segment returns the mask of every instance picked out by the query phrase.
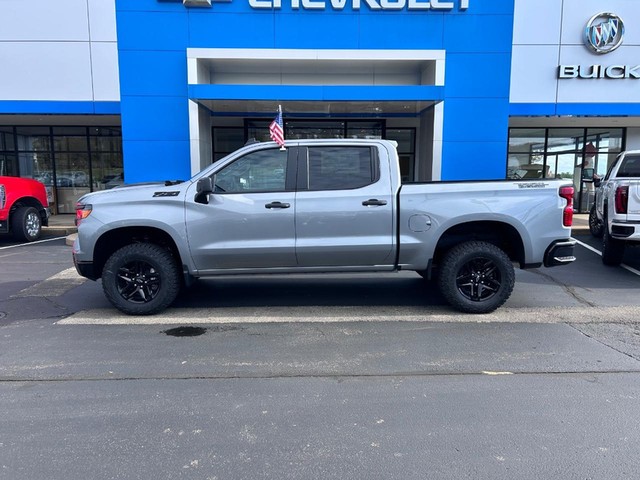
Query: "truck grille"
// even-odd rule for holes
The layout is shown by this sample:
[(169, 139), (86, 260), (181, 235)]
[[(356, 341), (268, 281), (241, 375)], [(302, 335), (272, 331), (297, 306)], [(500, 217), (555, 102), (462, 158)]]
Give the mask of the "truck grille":
[(6, 196), (5, 187), (4, 185), (0, 185), (0, 210), (4, 209), (6, 201)]

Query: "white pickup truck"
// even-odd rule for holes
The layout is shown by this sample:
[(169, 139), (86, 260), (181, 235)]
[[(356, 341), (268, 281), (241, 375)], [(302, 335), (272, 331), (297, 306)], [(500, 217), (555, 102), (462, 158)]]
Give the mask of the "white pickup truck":
[(575, 241), (570, 238), (573, 213), (573, 187), (567, 182), (546, 179), (461, 182), (440, 182), (402, 185), (395, 142), (380, 140), (299, 140), (288, 142), (285, 150), (272, 143), (258, 143), (246, 146), (213, 164), (188, 181), (122, 187), (83, 196), (77, 205), (78, 235), (72, 251), (78, 273), (93, 280), (101, 278), (105, 295), (116, 308), (128, 314), (153, 314), (171, 305), (183, 284), (188, 285), (194, 278), (244, 274), (346, 272), (389, 272), (411, 269), (426, 278), (437, 278), (439, 289), (450, 304), (463, 312), (482, 313), (493, 311), (506, 301), (514, 287), (514, 262), (522, 268), (563, 265), (573, 262)]
[(592, 235), (603, 238), (602, 251), (602, 260), (605, 265), (619, 265), (622, 261), (626, 245), (640, 245), (640, 150), (621, 153), (609, 169), (603, 180), (595, 179), (596, 192), (595, 201), (590, 211), (589, 220), (589, 225)]

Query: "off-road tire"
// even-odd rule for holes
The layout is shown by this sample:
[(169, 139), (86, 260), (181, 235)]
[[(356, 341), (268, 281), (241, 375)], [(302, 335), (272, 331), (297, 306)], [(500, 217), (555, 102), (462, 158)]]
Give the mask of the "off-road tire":
[(438, 283), (440, 291), (449, 304), (457, 310), (467, 313), (490, 313), (505, 303), (510, 296), (514, 287), (515, 275), (513, 264), (505, 252), (496, 246), (487, 242), (479, 241), (470, 241), (455, 246), (445, 254), (439, 268)]
[(605, 228), (603, 221), (597, 217), (596, 208), (595, 203), (591, 208), (588, 220), (589, 224), (589, 228), (591, 235), (597, 238), (602, 238)]
[(624, 256), (625, 246), (625, 242), (614, 238), (610, 235), (607, 218), (605, 216), (603, 227), (604, 231), (602, 239), (603, 239), (602, 248), (602, 264), (610, 266), (617, 266), (621, 264)]
[(11, 215), (11, 230), (15, 239), (19, 241), (33, 242), (40, 237), (42, 230), (42, 220), (38, 211), (36, 208), (28, 206), (21, 206)]
[(121, 312), (131, 315), (149, 315), (157, 313), (167, 308), (175, 299), (181, 289), (181, 278), (178, 266), (172, 254), (166, 249), (158, 245), (149, 243), (136, 243), (122, 247), (111, 255), (106, 262), (102, 274), (102, 284), (105, 295), (111, 304)]

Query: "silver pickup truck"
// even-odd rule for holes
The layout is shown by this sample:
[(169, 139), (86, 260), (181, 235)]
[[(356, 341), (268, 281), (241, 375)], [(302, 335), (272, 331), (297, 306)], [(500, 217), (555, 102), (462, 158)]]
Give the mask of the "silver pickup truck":
[(605, 265), (618, 265), (622, 262), (626, 245), (640, 245), (640, 150), (621, 153), (609, 169), (603, 180), (595, 179), (596, 191), (595, 201), (590, 211), (589, 220), (589, 225), (592, 235), (603, 238), (602, 251), (602, 260)]
[(271, 143), (258, 143), (247, 146), (223, 158), (185, 182), (120, 187), (83, 196), (77, 205), (78, 235), (72, 251), (78, 273), (95, 281), (101, 277), (105, 295), (116, 308), (128, 314), (153, 314), (170, 306), (182, 286), (190, 284), (195, 278), (222, 275), (284, 273), (415, 271), (427, 279), (437, 279), (439, 288), (450, 305), (463, 312), (484, 313), (495, 310), (509, 298), (514, 285), (514, 262), (522, 268), (563, 265), (574, 261), (571, 233), (573, 188), (570, 183), (556, 180), (441, 182), (402, 185), (395, 142), (380, 140), (304, 140), (287, 142), (286, 151)]

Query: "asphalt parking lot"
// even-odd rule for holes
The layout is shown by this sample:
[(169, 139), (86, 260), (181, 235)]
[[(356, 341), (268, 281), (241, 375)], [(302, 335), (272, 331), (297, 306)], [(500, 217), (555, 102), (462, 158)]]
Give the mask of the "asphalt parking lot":
[(604, 267), (596, 251), (599, 244), (587, 235), (578, 234), (577, 262), (565, 267), (517, 272), (515, 293), (503, 308), (490, 315), (463, 315), (450, 309), (430, 283), (410, 271), (391, 275), (329, 275), (225, 278), (201, 281), (180, 297), (174, 307), (154, 317), (127, 317), (118, 314), (104, 299), (100, 284), (75, 276), (64, 237), (24, 246), (0, 242), (0, 409), (11, 413), (0, 420), (0, 466), (4, 478), (201, 478), (234, 479), (259, 478), (510, 479), (514, 478), (631, 479), (640, 468), (639, 446), (640, 350), (638, 251), (628, 250), (624, 267)]

